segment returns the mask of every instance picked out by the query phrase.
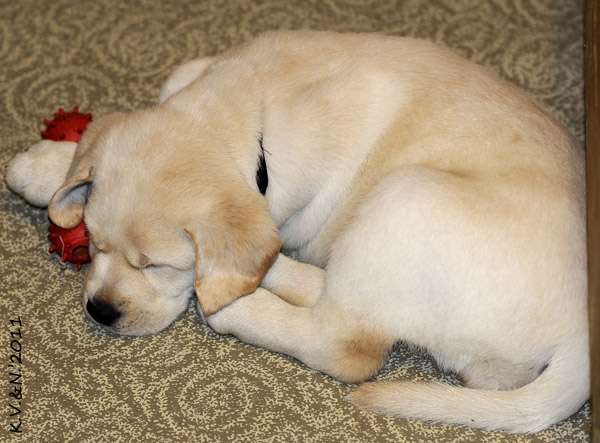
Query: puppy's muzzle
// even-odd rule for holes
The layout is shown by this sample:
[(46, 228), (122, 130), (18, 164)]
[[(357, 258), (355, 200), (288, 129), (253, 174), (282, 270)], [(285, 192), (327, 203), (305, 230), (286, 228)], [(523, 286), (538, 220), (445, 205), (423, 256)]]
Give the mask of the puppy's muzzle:
[(89, 299), (86, 305), (86, 309), (92, 319), (99, 323), (103, 325), (108, 326), (112, 325), (121, 315), (121, 313), (109, 303), (105, 302), (101, 300), (95, 300)]

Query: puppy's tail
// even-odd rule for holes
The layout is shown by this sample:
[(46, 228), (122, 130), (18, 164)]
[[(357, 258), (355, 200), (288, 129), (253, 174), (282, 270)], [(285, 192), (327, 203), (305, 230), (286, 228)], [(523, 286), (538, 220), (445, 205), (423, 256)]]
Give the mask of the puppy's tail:
[(564, 343), (557, 350), (544, 371), (532, 382), (518, 389), (507, 391), (481, 390), (459, 387), (438, 383), (380, 382), (364, 384), (350, 394), (350, 400), (358, 406), (381, 413), (404, 417), (466, 425), (489, 430), (502, 430), (510, 432), (537, 432), (575, 413), (589, 397), (590, 387), (589, 351), (587, 339), (574, 342)]

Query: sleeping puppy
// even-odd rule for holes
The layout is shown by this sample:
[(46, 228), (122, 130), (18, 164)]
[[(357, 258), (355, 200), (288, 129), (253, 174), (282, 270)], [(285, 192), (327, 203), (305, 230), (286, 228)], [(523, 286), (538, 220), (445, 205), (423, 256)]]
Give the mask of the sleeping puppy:
[(375, 374), (393, 343), (400, 339), (428, 349), (442, 368), (460, 373), (466, 387), (429, 383), (396, 382), (364, 384), (350, 395), (357, 405), (388, 414), (516, 432), (536, 432), (576, 412), (590, 395), (586, 292), (583, 154), (563, 128), (525, 95), (481, 68), (427, 42), (395, 37), (308, 32), (271, 33), (213, 59), (197, 60), (178, 69), (163, 88), (160, 106), (126, 115), (110, 115), (93, 124), (79, 144), (64, 185), (54, 194), (48, 210), (53, 222), (69, 228), (85, 217), (93, 243), (93, 260), (85, 288), (84, 305), (91, 318), (117, 333), (131, 335), (156, 333), (171, 324), (196, 293), (201, 312), (216, 331), (292, 356), (345, 382), (361, 382)]

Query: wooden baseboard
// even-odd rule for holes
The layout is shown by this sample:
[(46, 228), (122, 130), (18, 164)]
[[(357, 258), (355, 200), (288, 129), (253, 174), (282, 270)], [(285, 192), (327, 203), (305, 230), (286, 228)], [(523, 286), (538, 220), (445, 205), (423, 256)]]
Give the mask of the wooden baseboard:
[(587, 0), (585, 11), (585, 89), (586, 111), (586, 175), (587, 197), (588, 275), (590, 322), (590, 337), (592, 381), (592, 442), (600, 443), (600, 0)]

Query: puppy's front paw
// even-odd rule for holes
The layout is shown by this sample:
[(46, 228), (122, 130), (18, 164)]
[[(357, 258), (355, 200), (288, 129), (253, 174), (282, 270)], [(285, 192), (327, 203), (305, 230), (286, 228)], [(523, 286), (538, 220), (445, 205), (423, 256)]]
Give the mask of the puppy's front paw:
[(33, 145), (26, 151), (18, 154), (9, 162), (6, 172), (6, 183), (11, 190), (24, 198), (30, 204), (41, 207), (46, 207), (54, 193), (58, 190), (63, 183), (73, 158), (77, 143), (71, 142), (59, 142), (48, 140), (44, 140)]
[(248, 329), (253, 319), (257, 315), (256, 310), (260, 308), (262, 298), (264, 298), (264, 289), (259, 288), (254, 293), (241, 297), (230, 304), (224, 307), (217, 312), (207, 317), (206, 319), (210, 327), (220, 334), (231, 334), (239, 337), (241, 333)]
[(206, 318), (208, 324), (214, 331), (220, 334), (229, 334), (236, 335), (236, 332), (242, 320), (243, 316), (240, 307), (236, 305), (244, 298), (237, 300), (231, 304), (221, 309), (216, 313), (211, 315)]

